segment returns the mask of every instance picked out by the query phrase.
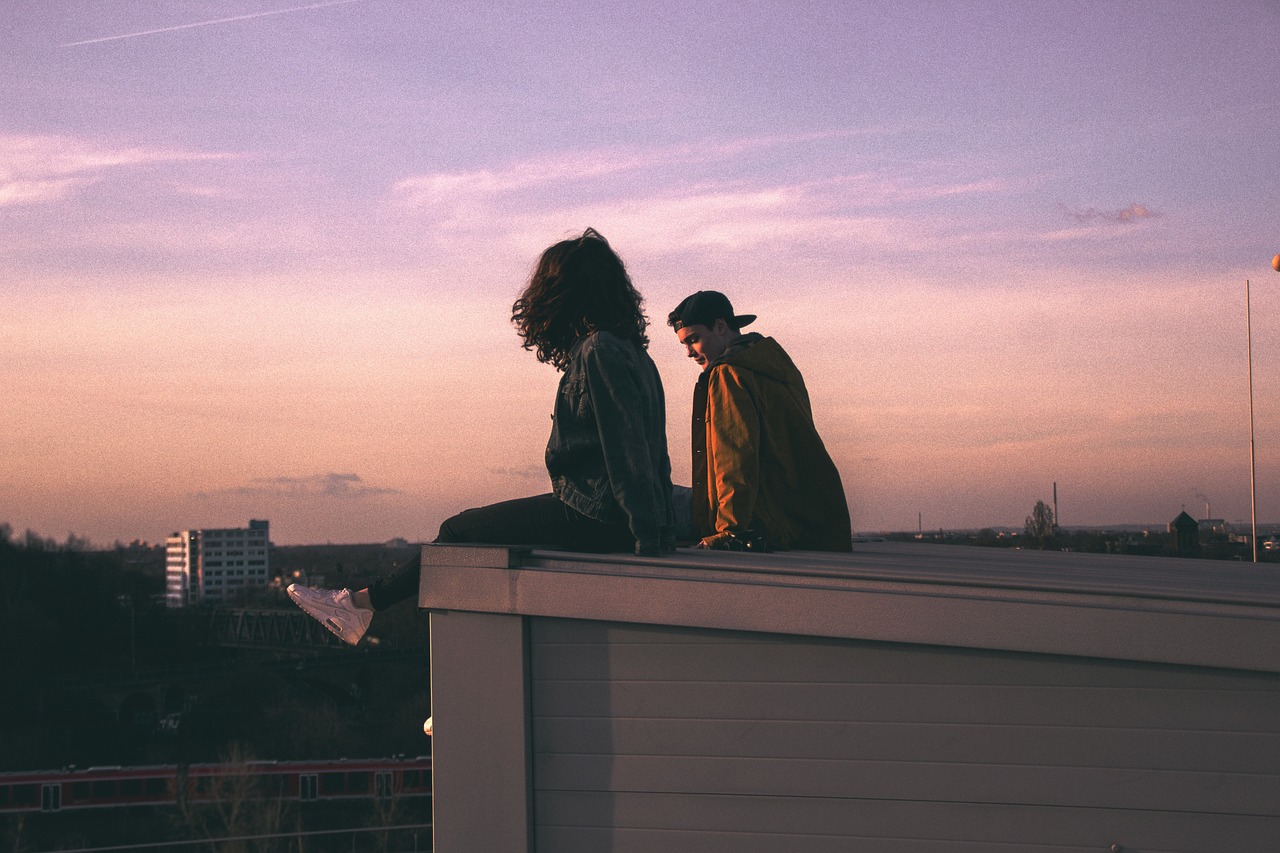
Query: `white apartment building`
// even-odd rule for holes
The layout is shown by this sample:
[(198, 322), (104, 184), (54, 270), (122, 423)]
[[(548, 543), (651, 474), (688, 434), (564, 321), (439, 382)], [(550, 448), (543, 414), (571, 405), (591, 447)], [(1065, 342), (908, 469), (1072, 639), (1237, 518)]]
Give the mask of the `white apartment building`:
[(265, 520), (250, 520), (248, 528), (187, 530), (174, 533), (166, 541), (166, 606), (176, 608), (225, 602), (248, 587), (266, 587), (268, 580), (269, 521)]

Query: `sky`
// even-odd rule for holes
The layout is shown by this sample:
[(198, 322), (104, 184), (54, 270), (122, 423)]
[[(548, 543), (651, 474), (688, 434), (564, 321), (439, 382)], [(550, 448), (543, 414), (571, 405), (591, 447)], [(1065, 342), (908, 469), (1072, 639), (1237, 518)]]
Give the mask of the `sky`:
[(689, 483), (688, 413), (697, 373), (664, 320), (691, 291), (718, 288), (788, 350), (806, 377), (818, 427), (842, 474), (857, 532), (1021, 526), (1036, 501), (1057, 498), (1062, 525), (1165, 524), (1181, 511), (1247, 524), (1250, 514), (1248, 331), (1252, 336), (1258, 520), (1280, 521), (1280, 282), (1269, 261), (1280, 249), (1280, 3), (1275, 0), (697, 2), (425, 2), (421, 0), (10, 0), (0, 38), (0, 524), (61, 540), (71, 533), (101, 546), (268, 518), (276, 544), (432, 539), (441, 520), (466, 507), (550, 490), (542, 462), (558, 374), (521, 348), (510, 309), (544, 247), (593, 226), (618, 250), (646, 301), (653, 355), (665, 384), (675, 480)]

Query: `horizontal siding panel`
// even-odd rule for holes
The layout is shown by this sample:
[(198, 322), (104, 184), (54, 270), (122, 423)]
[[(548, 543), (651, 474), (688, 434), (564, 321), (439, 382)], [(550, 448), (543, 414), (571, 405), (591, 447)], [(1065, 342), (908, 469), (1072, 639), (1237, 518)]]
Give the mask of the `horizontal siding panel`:
[(536, 716), (601, 716), (706, 719), (755, 719), (766, 723), (789, 720), (891, 721), (925, 723), (1073, 726), (1103, 726), (1111, 728), (1197, 729), (1280, 733), (1280, 694), (1251, 691), (1199, 691), (1175, 689), (1069, 688), (959, 685), (801, 684), (655, 681), (631, 682), (535, 681), (532, 690)]
[[(952, 841), (892, 838), (869, 838), (792, 833), (745, 833), (726, 830), (717, 832), (658, 829), (623, 829), (611, 830), (577, 827), (539, 826), (536, 837), (537, 849), (564, 853), (653, 853), (664, 850), (683, 853), (1096, 853), (1107, 848), (1079, 845), (1041, 844), (996, 845), (991, 842), (956, 842)], [(1144, 848), (1145, 853), (1161, 853), (1150, 848)]]
[(537, 643), (533, 650), (532, 665), (535, 678), (550, 680), (570, 679), (776, 681), (781, 683), (855, 680), (864, 683), (1013, 684), (1028, 686), (1166, 686), (1174, 673), (1181, 687), (1200, 689), (1270, 689), (1280, 694), (1280, 675), (1238, 672), (1073, 658), (842, 641), (807, 641), (788, 638), (784, 641), (747, 643), (714, 641), (688, 642)]
[(683, 628), (663, 626), (623, 624), (612, 622), (606, 622), (551, 618), (533, 618), (529, 622), (530, 640), (535, 645), (564, 644), (647, 643), (658, 644), (713, 644), (717, 643), (754, 645), (771, 636), (756, 633)]
[[(825, 853), (833, 851), (1025, 851), (1100, 853), (1120, 844), (1120, 849), (1148, 853), (1274, 853), (1280, 833), (1280, 819), (1135, 811), (872, 800), (811, 800), (775, 797), (738, 798), (700, 795), (647, 793), (615, 795), (547, 792), (537, 798), (538, 849), (560, 852), (609, 850), (613, 853), (650, 853), (657, 850), (678, 850), (684, 853), (778, 853)], [(614, 833), (594, 828), (609, 822), (619, 827)]]
[(1187, 688), (1270, 690), (1280, 692), (1280, 674), (1061, 656), (875, 642), (550, 619), (531, 619), (532, 665), (544, 678), (580, 678), (667, 679), (701, 671), (703, 677), (738, 681), (744, 673), (758, 680), (807, 681), (855, 672), (860, 681), (883, 683), (1011, 683), (1031, 685), (1164, 686), (1173, 675)]
[(755, 720), (672, 720), (563, 717), (541, 718), (535, 732), (534, 751), (540, 753), (647, 755), (694, 755), (703, 757), (931, 761), (942, 763), (979, 763), (1204, 771), (1280, 774), (1280, 735), (1067, 727), (827, 722), (763, 722)]
[(782, 759), (739, 759), (669, 756), (537, 755), (534, 782), (536, 790), (596, 790), (618, 792), (666, 792), (694, 794), (964, 802), (1203, 812), (1280, 817), (1280, 778), (1274, 776), (1103, 768)]
[(1124, 661), (806, 637), (534, 619), (530, 634), (535, 798), (540, 846), (555, 850), (805, 851), (1072, 850), (1217, 851), (1276, 851), (1280, 834), (1280, 677), (1270, 674)]

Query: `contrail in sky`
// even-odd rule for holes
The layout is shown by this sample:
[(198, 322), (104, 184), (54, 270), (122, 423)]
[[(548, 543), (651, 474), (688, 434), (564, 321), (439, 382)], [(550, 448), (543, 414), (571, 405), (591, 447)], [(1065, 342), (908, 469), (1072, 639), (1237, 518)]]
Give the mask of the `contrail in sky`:
[(271, 11), (253, 13), (137, 32), (103, 37), (64, 44), (60, 47), (72, 47), (182, 30), (218, 24), (259, 18), (307, 10), (311, 10), (366, 1), (367, 0), (329, 0), (329, 1)]

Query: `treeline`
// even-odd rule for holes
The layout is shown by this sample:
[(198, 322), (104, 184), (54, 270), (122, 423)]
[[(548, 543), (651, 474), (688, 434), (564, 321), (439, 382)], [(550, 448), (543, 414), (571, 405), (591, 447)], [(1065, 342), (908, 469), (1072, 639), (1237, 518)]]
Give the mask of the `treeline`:
[(118, 740), (113, 717), (98, 705), (93, 685), (118, 677), (126, 677), (135, 667), (180, 661), (191, 644), (166, 635), (161, 642), (142, 642), (140, 637), (154, 638), (163, 607), (162, 554), (160, 573), (127, 549), (91, 550), (88, 541), (71, 535), (62, 544), (29, 531), (16, 537), (8, 524), (0, 524), (0, 648), (4, 649), (3, 665), (6, 701), (0, 704), (0, 751), (5, 769), (41, 768), (78, 760), (73, 756), (100, 757), (103, 743)]
[[(95, 551), (78, 536), (59, 542), (0, 525), (0, 642), (5, 700), (0, 706), (0, 770), (45, 769), (67, 765), (214, 762), (235, 748), (260, 759), (310, 759), (421, 753), (430, 747), (420, 727), (430, 711), (426, 620), (410, 605), (380, 614), (373, 631), (381, 641), (376, 647), (301, 654), (278, 649), (223, 648), (208, 643), (209, 609), (173, 610), (163, 606), (164, 548), (127, 546)], [(367, 546), (366, 557), (340, 548), (331, 555), (308, 554), (306, 569), (345, 584), (350, 570), (404, 558), (380, 546)], [(256, 590), (243, 606), (295, 608), (278, 589)]]
[[(898, 541), (922, 541), (927, 543), (968, 545), (998, 548), (1019, 548), (1144, 556), (1180, 556), (1173, 535), (1157, 530), (1147, 532), (1068, 530), (1055, 528), (1046, 534), (1035, 537), (1024, 532), (997, 531), (990, 529), (975, 531), (939, 531), (920, 534), (904, 533), (889, 534), (886, 538)], [(1226, 533), (1207, 533), (1201, 535), (1198, 557), (1206, 559), (1229, 560), (1251, 560), (1251, 546), (1246, 542), (1233, 541)], [(1280, 562), (1280, 552), (1259, 550), (1260, 562)]]
[(62, 544), (29, 531), (17, 538), (8, 524), (0, 524), (0, 642), (5, 650), (7, 674), (20, 680), (53, 672), (68, 674), (99, 671), (119, 665), (122, 652), (127, 652), (130, 620), (156, 605), (156, 598), (163, 593), (163, 577), (130, 560), (130, 550), (91, 551), (87, 540), (71, 535)]

